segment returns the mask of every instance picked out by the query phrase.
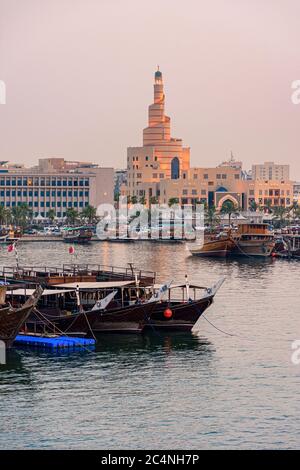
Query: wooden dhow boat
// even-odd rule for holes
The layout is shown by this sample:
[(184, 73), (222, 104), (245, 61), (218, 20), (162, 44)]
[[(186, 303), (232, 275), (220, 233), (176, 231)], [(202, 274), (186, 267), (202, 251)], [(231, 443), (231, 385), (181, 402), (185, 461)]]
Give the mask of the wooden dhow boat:
[(238, 256), (261, 257), (269, 257), (274, 249), (275, 245), (274, 233), (270, 228), (269, 224), (265, 223), (247, 223), (245, 224), (240, 224), (236, 233), (232, 233), (231, 235), (235, 245), (232, 251), (232, 255)]
[[(62, 284), (54, 288), (45, 290), (36, 308), (24, 326), (24, 333), (44, 333), (48, 332), (90, 337), (98, 333), (140, 333), (151, 316), (152, 311), (160, 297), (152, 297), (145, 302), (139, 300), (137, 289), (130, 281), (117, 281), (113, 282), (88, 282), (69, 284)], [(16, 305), (22, 302), (23, 298), (31, 294), (32, 289), (24, 288), (11, 291), (12, 302)]]
[[(171, 332), (174, 331), (191, 331), (194, 326), (206, 309), (213, 303), (215, 295), (225, 281), (224, 276), (211, 287), (204, 287), (188, 283), (171, 285), (166, 292), (165, 298), (156, 304), (151, 316), (151, 320), (145, 325), (145, 329), (150, 330), (159, 330)], [(156, 289), (158, 285), (153, 288)]]
[[(223, 283), (224, 277), (210, 288), (203, 287), (186, 282), (185, 284), (140, 286), (132, 282), (121, 281), (107, 282), (88, 282), (69, 284), (62, 284), (45, 290), (35, 310), (26, 323), (24, 329), (25, 333), (42, 333), (49, 332), (91, 337), (100, 333), (140, 333), (146, 331), (160, 330), (171, 331), (190, 331), (206, 309), (211, 305), (217, 292)], [(17, 304), (23, 301), (24, 296), (31, 294), (31, 290), (23, 288), (11, 292), (12, 302)]]
[(68, 284), (76, 282), (123, 281), (137, 281), (141, 285), (147, 285), (155, 283), (156, 273), (144, 270), (136, 269), (133, 264), (129, 264), (128, 267), (120, 267), (95, 264), (82, 264), (71, 263), (65, 264), (61, 267), (37, 266), (4, 266), (0, 272), (0, 279), (4, 281), (17, 282), (23, 281), (27, 283), (39, 284), (46, 288), (52, 286), (64, 283)]
[(225, 257), (229, 255), (234, 247), (235, 243), (231, 237), (231, 232), (230, 231), (226, 232), (222, 232), (217, 234), (205, 234), (204, 237), (203, 243), (197, 243), (197, 241), (193, 243), (188, 244), (187, 246), (190, 252), (193, 256), (208, 257)]
[(93, 234), (92, 230), (88, 227), (80, 226), (82, 227), (68, 227), (63, 229), (62, 232), (63, 241), (67, 243), (78, 244), (86, 244), (90, 242), (92, 238)]
[(41, 297), (43, 290), (40, 286), (35, 289), (29, 297), (23, 304), (16, 308), (12, 307), (11, 304), (6, 302), (6, 296), (7, 286), (1, 286), (0, 291), (0, 340), (4, 342), (7, 348), (12, 347), (14, 341), (17, 335)]

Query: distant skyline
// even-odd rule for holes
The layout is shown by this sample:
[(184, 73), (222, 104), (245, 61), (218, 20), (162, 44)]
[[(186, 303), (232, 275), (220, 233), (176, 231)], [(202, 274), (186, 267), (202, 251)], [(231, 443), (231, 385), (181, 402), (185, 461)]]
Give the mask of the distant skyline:
[(147, 126), (147, 109), (153, 94), (153, 76), (158, 64), (164, 76), (167, 114), (172, 117), (172, 135), (183, 139), (184, 145), (191, 147), (191, 166), (215, 166), (229, 158), (232, 151), (236, 159), (243, 161), (244, 169), (250, 169), (251, 165), (270, 161), (291, 165), (291, 179), (300, 180), (300, 106), (292, 103), (292, 81), (300, 80), (299, 41), (300, 0), (188, 0), (184, 2), (175, 0), (59, 0), (0, 0), (0, 79), (6, 83), (6, 105), (0, 105), (0, 159), (33, 166), (39, 158), (62, 157), (68, 160), (93, 161), (103, 166), (126, 167), (126, 148), (142, 145), (142, 129)]

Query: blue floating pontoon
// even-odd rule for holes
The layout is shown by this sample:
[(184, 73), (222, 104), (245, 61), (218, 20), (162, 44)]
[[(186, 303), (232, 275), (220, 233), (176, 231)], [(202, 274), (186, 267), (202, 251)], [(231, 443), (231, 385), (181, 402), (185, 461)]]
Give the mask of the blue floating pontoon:
[(13, 344), (16, 345), (41, 348), (54, 350), (59, 349), (68, 349), (89, 348), (95, 345), (95, 340), (75, 337), (59, 336), (51, 337), (31, 335), (24, 335), (22, 334), (17, 336)]

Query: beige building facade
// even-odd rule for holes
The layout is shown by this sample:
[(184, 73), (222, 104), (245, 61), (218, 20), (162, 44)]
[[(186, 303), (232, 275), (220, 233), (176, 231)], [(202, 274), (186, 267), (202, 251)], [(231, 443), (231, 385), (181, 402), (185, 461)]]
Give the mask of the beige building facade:
[(172, 203), (187, 204), (205, 203), (209, 206), (215, 205), (219, 210), (227, 200), (246, 211), (255, 201), (257, 205), (262, 206), (267, 204), (288, 206), (292, 204), (293, 194), (293, 184), (289, 179), (289, 165), (277, 165), (268, 162), (263, 165), (253, 165), (252, 171), (254, 175), (251, 180), (248, 172), (243, 171), (241, 161), (236, 161), (231, 152), (231, 158), (221, 163), (218, 167), (206, 168), (191, 168), (190, 163), (190, 147), (184, 147), (181, 139), (171, 138), (171, 119), (165, 115), (165, 98), (162, 74), (158, 69), (154, 78), (154, 102), (149, 106), (148, 115), (148, 127), (143, 130), (143, 147), (129, 147), (127, 153), (127, 170), (128, 174), (127, 187), (127, 195), (135, 201), (146, 201), (147, 206), (153, 203), (168, 204)]

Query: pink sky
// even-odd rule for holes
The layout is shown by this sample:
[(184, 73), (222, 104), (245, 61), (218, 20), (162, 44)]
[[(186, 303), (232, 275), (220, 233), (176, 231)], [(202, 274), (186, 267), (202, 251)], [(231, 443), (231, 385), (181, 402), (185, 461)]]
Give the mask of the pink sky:
[(7, 83), (7, 105), (0, 105), (0, 159), (34, 164), (38, 157), (61, 156), (67, 159), (91, 160), (105, 166), (126, 167), (126, 146), (137, 146), (142, 144), (142, 128), (147, 125), (147, 107), (152, 101), (153, 74), (158, 63), (164, 75), (167, 114), (172, 117), (172, 136), (183, 138), (186, 145), (191, 147), (191, 162), (193, 166), (215, 166), (232, 153), (249, 169), (251, 164), (266, 161), (291, 164), (291, 177), (300, 180), (300, 106), (291, 103), (291, 82), (300, 78), (300, 4), (299, 0), (43, 0), (0, 0), (0, 79)]

